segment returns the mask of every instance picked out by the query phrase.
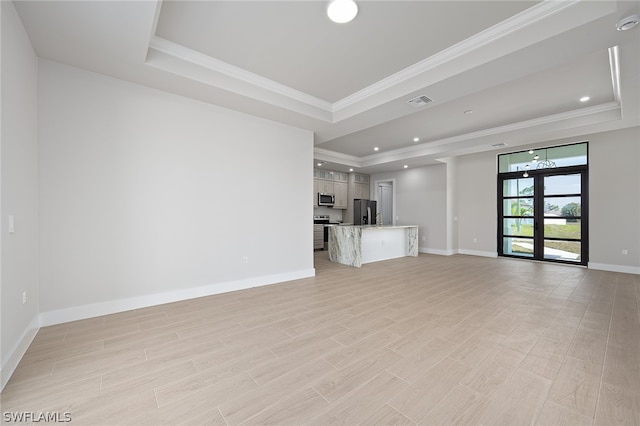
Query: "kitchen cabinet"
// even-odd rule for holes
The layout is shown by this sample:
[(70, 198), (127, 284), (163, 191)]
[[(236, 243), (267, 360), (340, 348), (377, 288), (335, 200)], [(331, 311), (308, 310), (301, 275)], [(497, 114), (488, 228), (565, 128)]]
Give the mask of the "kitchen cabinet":
[(348, 173), (334, 172), (334, 188), (335, 200), (334, 209), (347, 209), (348, 205)]
[[(334, 194), (334, 172), (331, 171), (314, 169), (314, 195), (315, 193), (317, 198), (317, 193), (325, 193)], [(317, 205), (317, 199), (316, 200), (314, 205)]]
[(317, 184), (317, 191), (315, 192), (323, 193), (334, 194), (334, 182), (325, 180), (318, 179), (316, 180)]
[(344, 182), (334, 182), (334, 192), (335, 196), (334, 209), (347, 209), (348, 205), (348, 183)]
[(348, 176), (348, 197), (346, 211), (343, 215), (343, 221), (347, 223), (354, 221), (353, 215), (354, 213), (353, 202), (354, 199), (371, 199), (370, 190), (370, 176), (368, 175), (357, 173), (350, 173)]
[[(346, 173), (333, 171), (314, 169), (314, 184), (313, 193), (314, 199), (313, 203), (314, 207), (318, 207), (317, 193), (323, 193), (334, 194), (335, 196), (334, 209), (347, 209), (349, 204), (349, 199), (354, 198), (349, 195), (349, 178), (350, 174)], [(358, 175), (366, 177), (367, 183), (369, 178), (367, 175)], [(368, 182), (367, 184), (367, 199), (368, 197)], [(360, 177), (359, 181), (363, 179)], [(363, 198), (361, 197), (354, 197), (357, 198)]]
[(322, 224), (314, 224), (313, 227), (313, 232), (314, 236), (313, 240), (314, 244), (314, 250), (321, 249), (325, 248), (324, 247), (324, 225)]

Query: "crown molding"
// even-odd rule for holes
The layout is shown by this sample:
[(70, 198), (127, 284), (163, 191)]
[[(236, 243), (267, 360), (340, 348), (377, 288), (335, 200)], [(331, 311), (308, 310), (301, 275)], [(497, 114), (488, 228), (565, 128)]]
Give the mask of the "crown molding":
[(287, 97), (293, 100), (332, 113), (333, 107), (331, 103), (292, 88), (241, 68), (191, 49), (179, 44), (163, 38), (153, 35), (149, 44), (149, 48), (163, 53), (179, 60), (200, 66), (214, 72), (219, 73), (231, 78), (261, 89)]
[[(481, 48), (485, 48), (518, 32), (540, 23), (572, 8), (577, 5), (587, 5), (581, 9), (570, 11), (575, 21), (583, 21), (611, 13), (611, 5), (591, 6), (592, 2), (581, 0), (546, 0), (419, 62), (333, 103), (308, 94), (249, 71), (154, 35), (149, 42), (149, 48), (169, 56), (177, 60), (197, 65), (211, 72), (221, 74), (228, 78), (248, 85), (246, 92), (251, 89), (250, 96), (261, 101), (273, 103), (268, 97), (268, 92), (279, 95), (306, 106), (296, 109), (289, 106), (287, 108), (308, 116), (319, 115), (309, 111), (308, 108), (320, 110), (329, 117), (328, 122), (335, 123), (399, 97), (399, 94), (384, 93), (404, 85), (403, 94), (408, 90), (406, 83), (455, 60), (465, 57)], [(165, 66), (164, 70), (190, 78), (187, 72), (176, 70), (177, 64)], [(537, 40), (545, 34), (531, 29)], [(162, 0), (158, 0), (157, 12), (161, 9)], [(214, 77), (206, 83), (215, 85)], [(454, 71), (449, 70), (444, 73), (449, 74)], [(225, 87), (220, 88), (233, 91)], [(154, 27), (157, 23), (157, 15)]]
[(398, 72), (379, 81), (355, 93), (335, 102), (333, 106), (333, 112), (337, 112), (420, 75), (470, 53), (479, 48), (485, 46), (539, 21), (549, 17), (575, 5), (582, 0), (552, 1), (546, 0), (487, 29)]
[(344, 161), (348, 160), (352, 166), (361, 167), (373, 166), (418, 157), (440, 155), (453, 145), (472, 142), (478, 140), (508, 134), (512, 132), (567, 123), (571, 127), (575, 127), (574, 121), (590, 117), (590, 124), (593, 124), (593, 115), (602, 115), (600, 122), (621, 119), (621, 107), (619, 103), (613, 101), (601, 104), (519, 122), (451, 137), (423, 143), (409, 147), (393, 150), (378, 154), (374, 154), (362, 157), (348, 155), (320, 148), (315, 148), (314, 153), (318, 159), (346, 164)]
[(320, 148), (314, 148), (314, 158), (316, 159), (333, 163), (337, 163), (352, 167), (361, 167), (361, 158), (354, 156)]

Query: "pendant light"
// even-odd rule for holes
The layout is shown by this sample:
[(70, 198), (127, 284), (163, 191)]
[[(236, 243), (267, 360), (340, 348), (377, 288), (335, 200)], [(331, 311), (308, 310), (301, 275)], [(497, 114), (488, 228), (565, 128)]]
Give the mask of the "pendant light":
[(349, 22), (354, 19), (358, 12), (358, 7), (354, 0), (331, 0), (327, 8), (327, 14), (330, 19), (334, 22), (339, 23), (345, 23)]

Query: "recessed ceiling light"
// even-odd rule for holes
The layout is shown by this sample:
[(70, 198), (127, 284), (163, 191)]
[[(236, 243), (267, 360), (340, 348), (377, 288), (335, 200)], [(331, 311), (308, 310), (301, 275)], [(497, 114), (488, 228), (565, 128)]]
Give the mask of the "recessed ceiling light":
[(640, 15), (635, 14), (637, 15), (632, 15), (621, 20), (616, 24), (616, 27), (618, 31), (624, 31), (629, 30), (633, 28), (640, 23)]
[(420, 139), (418, 137), (414, 137), (413, 140), (415, 142), (419, 142)]
[(331, 0), (327, 8), (327, 14), (330, 19), (334, 22), (339, 23), (345, 23), (349, 22), (354, 19), (358, 12), (358, 6), (354, 0)]
[(379, 147), (374, 147), (374, 151), (379, 151)]
[(408, 169), (408, 165), (404, 164), (406, 165), (402, 166), (406, 169), (407, 167)]
[(321, 166), (325, 163), (323, 162), (318, 162), (317, 165), (318, 166), (320, 167)]
[(355, 169), (351, 168), (350, 167), (349, 172), (353, 172), (354, 170)]
[(579, 99), (581, 103), (582, 102), (586, 102), (590, 100), (590, 97), (588, 96), (584, 96)]
[(464, 114), (468, 115), (473, 113), (473, 110), (469, 109), (470, 110), (466, 110), (465, 109)]

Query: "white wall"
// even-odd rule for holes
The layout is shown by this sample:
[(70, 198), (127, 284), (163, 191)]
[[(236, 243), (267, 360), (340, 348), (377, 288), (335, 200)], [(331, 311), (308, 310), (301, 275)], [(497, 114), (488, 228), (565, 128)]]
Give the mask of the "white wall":
[(447, 226), (446, 222), (447, 214), (447, 164), (441, 164), (396, 172), (373, 174), (371, 178), (372, 192), (375, 198), (375, 181), (394, 180), (394, 191), (396, 203), (394, 213), (399, 219), (395, 221), (396, 225), (419, 225), (419, 247), (421, 252), (447, 254)]
[[(12, 2), (0, 1), (1, 35), (0, 143), (1, 171), (1, 235), (0, 290), (1, 356), (0, 389), (5, 385), (38, 330), (38, 301), (37, 174), (37, 59)], [(10, 234), (8, 228), (9, 214), (15, 217), (15, 232)], [(27, 303), (22, 303), (23, 291), (27, 293)]]
[[(622, 272), (640, 273), (640, 127), (636, 127), (617, 131), (596, 134), (588, 137), (591, 142), (589, 146), (589, 163), (590, 253), (589, 266), (593, 268), (616, 270)], [(627, 255), (622, 254), (623, 249), (629, 250)]]
[(458, 203), (458, 247), (460, 253), (485, 256), (497, 256), (497, 201), (496, 152), (484, 152), (486, 153), (475, 154), (458, 157), (457, 169)]
[[(531, 147), (540, 147), (560, 145), (582, 141), (589, 141), (589, 244), (590, 250), (589, 267), (623, 272), (640, 273), (640, 194), (640, 127), (582, 136), (574, 138), (533, 143)], [(498, 153), (513, 151), (513, 148), (496, 152), (488, 152), (458, 157), (458, 240), (460, 253), (496, 255), (497, 209), (496, 202), (496, 158)], [(629, 250), (627, 255), (622, 255), (622, 249)]]
[(312, 133), (41, 59), (39, 70), (40, 242), (40, 288), (43, 325), (185, 298), (294, 279), (313, 275), (312, 226), (313, 208), (308, 198), (312, 190)]

